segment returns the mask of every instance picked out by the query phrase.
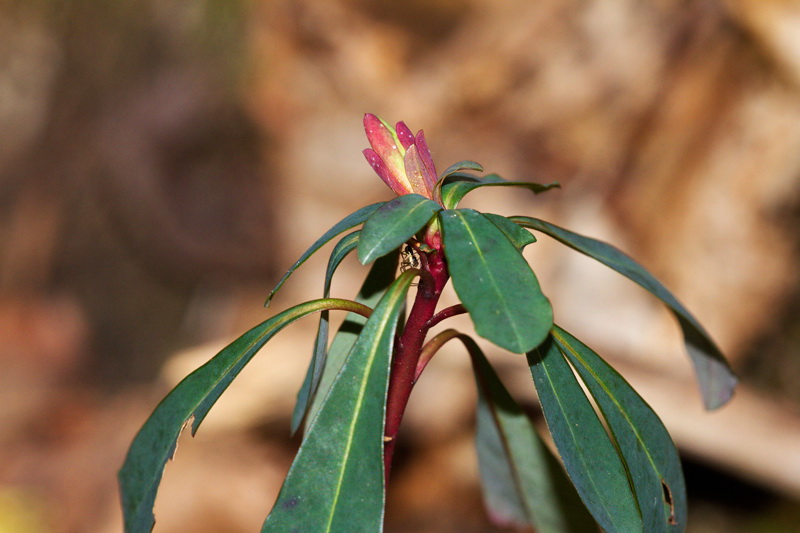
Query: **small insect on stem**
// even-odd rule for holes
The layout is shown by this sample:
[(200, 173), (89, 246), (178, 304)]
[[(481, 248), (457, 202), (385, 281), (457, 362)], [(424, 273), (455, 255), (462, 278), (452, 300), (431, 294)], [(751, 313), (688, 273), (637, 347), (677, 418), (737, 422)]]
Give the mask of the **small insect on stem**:
[[(400, 269), (402, 273), (412, 268), (419, 268), (421, 264), (421, 258), (420, 253), (414, 245), (406, 243), (401, 250), (401, 256)], [(411, 284), (413, 286), (419, 285), (416, 282)]]
[(414, 247), (406, 243), (401, 251), (401, 257), (400, 268), (402, 273), (412, 268), (419, 268), (420, 264), (420, 259), (418, 253)]

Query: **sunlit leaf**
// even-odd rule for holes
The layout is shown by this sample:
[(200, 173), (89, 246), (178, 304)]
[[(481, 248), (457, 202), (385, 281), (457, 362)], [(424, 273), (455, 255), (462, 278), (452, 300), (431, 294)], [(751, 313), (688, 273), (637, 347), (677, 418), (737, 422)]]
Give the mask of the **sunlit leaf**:
[(484, 497), (491, 517), (500, 524), (520, 527), (531, 526), (539, 533), (595, 533), (598, 527), (584, 506), (559, 463), (542, 440), (530, 420), (510, 395), (474, 341), (468, 338), (464, 340), (472, 356), (478, 390), (478, 399), (476, 423), (476, 443)]
[(552, 325), (552, 309), (548, 300), (540, 291), (537, 279), (525, 259), (499, 228), (477, 211), (465, 209), (441, 211), (440, 218), (443, 228), (444, 249), (455, 290), (471, 317), (477, 333), (498, 345), (515, 353), (523, 353), (535, 347), (547, 336)]
[(265, 306), (268, 306), (274, 296), (280, 289), (293, 272), (318, 250), (339, 234), (345, 231), (365, 222), (376, 210), (382, 206), (386, 202), (379, 202), (362, 208), (349, 215), (337, 223), (324, 234), (302, 254), (300, 258), (295, 262), (274, 287), (266, 299)]
[(551, 337), (542, 345), (528, 354), (528, 362), (548, 426), (566, 469), (584, 503), (606, 533), (634, 533), (643, 531), (642, 520), (622, 460), (567, 362)]
[(553, 336), (562, 353), (569, 359), (597, 403), (616, 441), (631, 478), (642, 515), (645, 529), (649, 533), (676, 533), (684, 531), (686, 526), (686, 492), (680, 459), (671, 438), (657, 415), (621, 376), (591, 349), (570, 334), (555, 326)]
[[(480, 187), (493, 186), (503, 186), (527, 188), (535, 194), (559, 187), (558, 183), (544, 184), (540, 184), (531, 182), (515, 181), (510, 181), (503, 178), (496, 174), (490, 174), (481, 178), (466, 176), (460, 177), (443, 185), (442, 190), (442, 202), (446, 209), (454, 209), (466, 194)], [(459, 177), (454, 174), (450, 177)]]
[(262, 532), (284, 532), (381, 531), (385, 495), (383, 459), (385, 403), (392, 349), (398, 317), (414, 274), (410, 271), (401, 275), (380, 301), (367, 322), (315, 418), (311, 423), (274, 506), (263, 527)]
[(610, 267), (638, 284), (665, 303), (676, 317), (683, 332), (686, 347), (694, 365), (706, 407), (710, 409), (718, 408), (731, 398), (737, 379), (720, 350), (697, 320), (661, 283), (639, 264), (618, 249), (604, 242), (577, 234), (547, 222), (535, 218), (515, 216), (509, 218), (520, 225), (543, 232), (572, 248)]
[(339, 299), (321, 299), (297, 305), (252, 328), (179, 383), (159, 404), (134, 439), (119, 475), (125, 527), (127, 533), (141, 533), (150, 532), (155, 521), (152, 511), (157, 491), (166, 462), (173, 456), (179, 435), (185, 426), (191, 425), (192, 435), (196, 432), (210, 409), (233, 380), (261, 347), (279, 331), (296, 320), (311, 313), (328, 309), (350, 309), (368, 313), (369, 309), (357, 303)]
[[(320, 319), (311, 360), (305, 377), (297, 396), (297, 401), (292, 415), (291, 426), (292, 435), (297, 431), (308, 409), (311, 400), (319, 384), (326, 361), (329, 325), (329, 311), (321, 311)], [(334, 248), (328, 262), (323, 291), (323, 298), (330, 297), (330, 288), (333, 274), (346, 256), (357, 246), (360, 231), (355, 231), (342, 238)]]
[(417, 194), (406, 194), (389, 201), (376, 211), (365, 223), (358, 243), (358, 259), (363, 264), (367, 264), (399, 247), (413, 236), (426, 225), (437, 211), (441, 210), (441, 206), (435, 202)]

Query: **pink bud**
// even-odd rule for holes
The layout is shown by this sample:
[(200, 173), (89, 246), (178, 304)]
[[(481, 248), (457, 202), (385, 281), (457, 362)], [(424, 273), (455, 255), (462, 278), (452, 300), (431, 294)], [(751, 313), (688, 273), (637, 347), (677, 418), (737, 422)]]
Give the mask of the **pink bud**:
[(373, 114), (365, 114), (364, 119), (365, 132), (371, 147), (363, 152), (367, 160), (382, 180), (398, 195), (415, 193), (432, 199), (437, 178), (433, 161), (422, 131), (418, 131), (416, 138), (404, 122), (398, 122), (395, 129)]

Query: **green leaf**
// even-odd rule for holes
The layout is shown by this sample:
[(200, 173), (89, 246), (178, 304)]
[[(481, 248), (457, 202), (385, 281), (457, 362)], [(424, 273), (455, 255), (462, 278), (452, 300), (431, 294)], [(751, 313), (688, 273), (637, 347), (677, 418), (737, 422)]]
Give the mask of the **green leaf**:
[(358, 259), (363, 264), (367, 264), (399, 247), (428, 223), (435, 213), (442, 209), (440, 205), (433, 201), (417, 194), (407, 194), (396, 198), (388, 202), (374, 213), (364, 224), (358, 246)]
[(562, 354), (571, 362), (600, 408), (626, 464), (642, 514), (645, 530), (649, 533), (676, 533), (686, 530), (686, 490), (679, 455), (666, 429), (656, 414), (650, 407), (618, 373), (592, 350), (577, 339), (556, 325), (552, 334)]
[(446, 183), (442, 188), (442, 203), (448, 209), (454, 209), (466, 194), (477, 188), (488, 186), (507, 186), (527, 188), (536, 194), (555, 188), (559, 187), (559, 183), (541, 184), (531, 182), (515, 181), (508, 181), (496, 174), (491, 174), (481, 178), (466, 175), (458, 177), (463, 178)]
[(398, 317), (414, 274), (410, 271), (401, 275), (387, 291), (368, 320), (316, 417), (311, 423), (274, 506), (263, 527), (262, 532), (308, 531), (313, 532), (350, 531), (380, 531), (382, 527), (385, 493), (383, 455), (383, 439), (386, 396), (391, 355)]
[(528, 354), (528, 361), (548, 426), (571, 479), (586, 506), (606, 533), (631, 533), (643, 531), (642, 519), (629, 483), (624, 464), (572, 371), (551, 337), (544, 344)]
[(509, 239), (520, 252), (526, 246), (536, 242), (536, 237), (528, 231), (510, 220), (506, 217), (500, 215), (488, 213), (481, 213), (499, 228)]
[(477, 162), (465, 160), (454, 164), (450, 166), (444, 171), (436, 182), (434, 187), (434, 191), (433, 195), (434, 199), (441, 200), (442, 188), (446, 182), (450, 182), (458, 180), (474, 181), (478, 181), (482, 178), (466, 172), (461, 172), (464, 170), (473, 170), (479, 172), (484, 172), (483, 167)]
[(478, 163), (473, 161), (467, 160), (463, 160), (449, 166), (441, 175), (439, 179), (443, 179), (451, 175), (463, 170), (471, 170), (479, 172), (483, 172), (483, 167)]
[(542, 440), (530, 420), (510, 395), (473, 339), (461, 339), (467, 344), (472, 358), (478, 390), (476, 429), (476, 443), (484, 498), (493, 520), (503, 525), (512, 525), (516, 527), (531, 526), (539, 533), (595, 533), (597, 526), (565, 474), (559, 462)]
[[(455, 171), (441, 177), (437, 182), (437, 186), (441, 189), (445, 185), (459, 181), (464, 181), (473, 183), (477, 183), (481, 182), (483, 178), (480, 176), (469, 172)], [(487, 176), (495, 176), (491, 174)]]
[(444, 250), (455, 290), (471, 317), (477, 333), (501, 347), (516, 353), (525, 353), (541, 343), (548, 334), (553, 322), (552, 309), (548, 300), (541, 292), (536, 277), (523, 257), (500, 229), (477, 211), (465, 209), (441, 211), (440, 217), (443, 228)]
[[(297, 396), (297, 401), (292, 415), (291, 426), (291, 434), (295, 433), (299, 427), (308, 409), (312, 398), (319, 384), (326, 361), (329, 324), (329, 311), (321, 311), (320, 320), (310, 363), (305, 377)], [(360, 231), (357, 230), (342, 238), (334, 248), (329, 259), (326, 271), (323, 294), (323, 298), (328, 298), (333, 275), (342, 261), (357, 245)]]
[(155, 522), (152, 511), (157, 491), (166, 462), (173, 456), (179, 435), (186, 425), (191, 425), (193, 435), (213, 405), (228, 386), (261, 347), (279, 331), (290, 323), (313, 312), (334, 308), (369, 311), (363, 306), (346, 300), (324, 299), (304, 303), (293, 307), (252, 328), (179, 383), (159, 404), (134, 439), (122, 468), (119, 473), (119, 478), (126, 533), (150, 532)]
[(385, 204), (385, 202), (379, 202), (362, 208), (349, 215), (337, 223), (318, 239), (312, 246), (308, 248), (288, 271), (283, 276), (269, 294), (264, 304), (267, 308), (273, 297), (280, 289), (293, 272), (318, 250), (336, 236), (345, 231), (365, 222), (376, 210)]
[[(306, 415), (306, 424), (314, 419), (321, 405), (343, 365), (347, 356), (361, 331), (366, 320), (363, 316), (355, 313), (348, 313), (329, 346), (322, 375), (318, 386), (312, 398), (311, 404)], [(388, 288), (395, 279), (397, 269), (399, 252), (378, 258), (373, 264), (355, 300), (371, 308), (375, 306)]]
[(522, 226), (543, 232), (572, 248), (610, 267), (640, 285), (667, 305), (676, 317), (683, 332), (686, 347), (694, 365), (707, 410), (715, 409), (721, 406), (731, 398), (737, 379), (721, 352), (698, 321), (661, 283), (639, 264), (618, 249), (604, 242), (577, 234), (547, 222), (535, 218), (515, 216), (509, 218)]

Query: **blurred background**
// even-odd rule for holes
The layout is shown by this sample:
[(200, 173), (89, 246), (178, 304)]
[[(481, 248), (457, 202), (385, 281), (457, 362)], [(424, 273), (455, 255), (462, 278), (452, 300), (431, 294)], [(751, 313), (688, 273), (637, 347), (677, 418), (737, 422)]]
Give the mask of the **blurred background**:
[[(704, 412), (675, 322), (644, 290), (543, 237), (529, 256), (562, 324), (612, 361), (662, 416), (684, 456), (690, 500), (690, 532), (796, 532), (800, 511), (800, 286), (797, 269), (800, 220), (800, 3), (790, 0), (504, 1), (456, 0), (381, 2), (362, 0), (68, 0), (0, 0), (0, 532), (115, 532), (122, 528), (115, 476), (135, 432), (169, 388), (244, 330), (293, 303), (320, 296), (325, 256), (311, 261), (292, 278), (268, 311), (261, 304), (278, 277), (313, 240), (348, 212), (391, 195), (359, 154), (367, 145), (360, 121), (365, 111), (424, 130), (439, 168), (469, 158), (509, 178), (561, 183), (562, 189), (539, 196), (500, 190), (468, 197), (464, 204), (500, 214), (532, 214), (613, 243), (645, 264), (694, 312), (727, 354), (743, 382), (732, 403), (714, 413)], [(298, 442), (287, 434), (292, 404), (310, 354), (314, 320), (306, 320), (281, 333), (253, 362), (218, 404), (194, 439), (184, 436), (158, 496), (156, 532), (256, 532), (271, 507)], [(483, 517), (472, 440), (474, 393), (467, 359), (457, 350), (439, 355), (421, 380), (405, 424), (386, 517), (389, 532), (497, 532)], [(539, 421), (529, 374), (519, 357), (492, 352), (509, 386)], [(352, 298), (365, 271), (349, 258), (334, 285), (334, 295)]]

